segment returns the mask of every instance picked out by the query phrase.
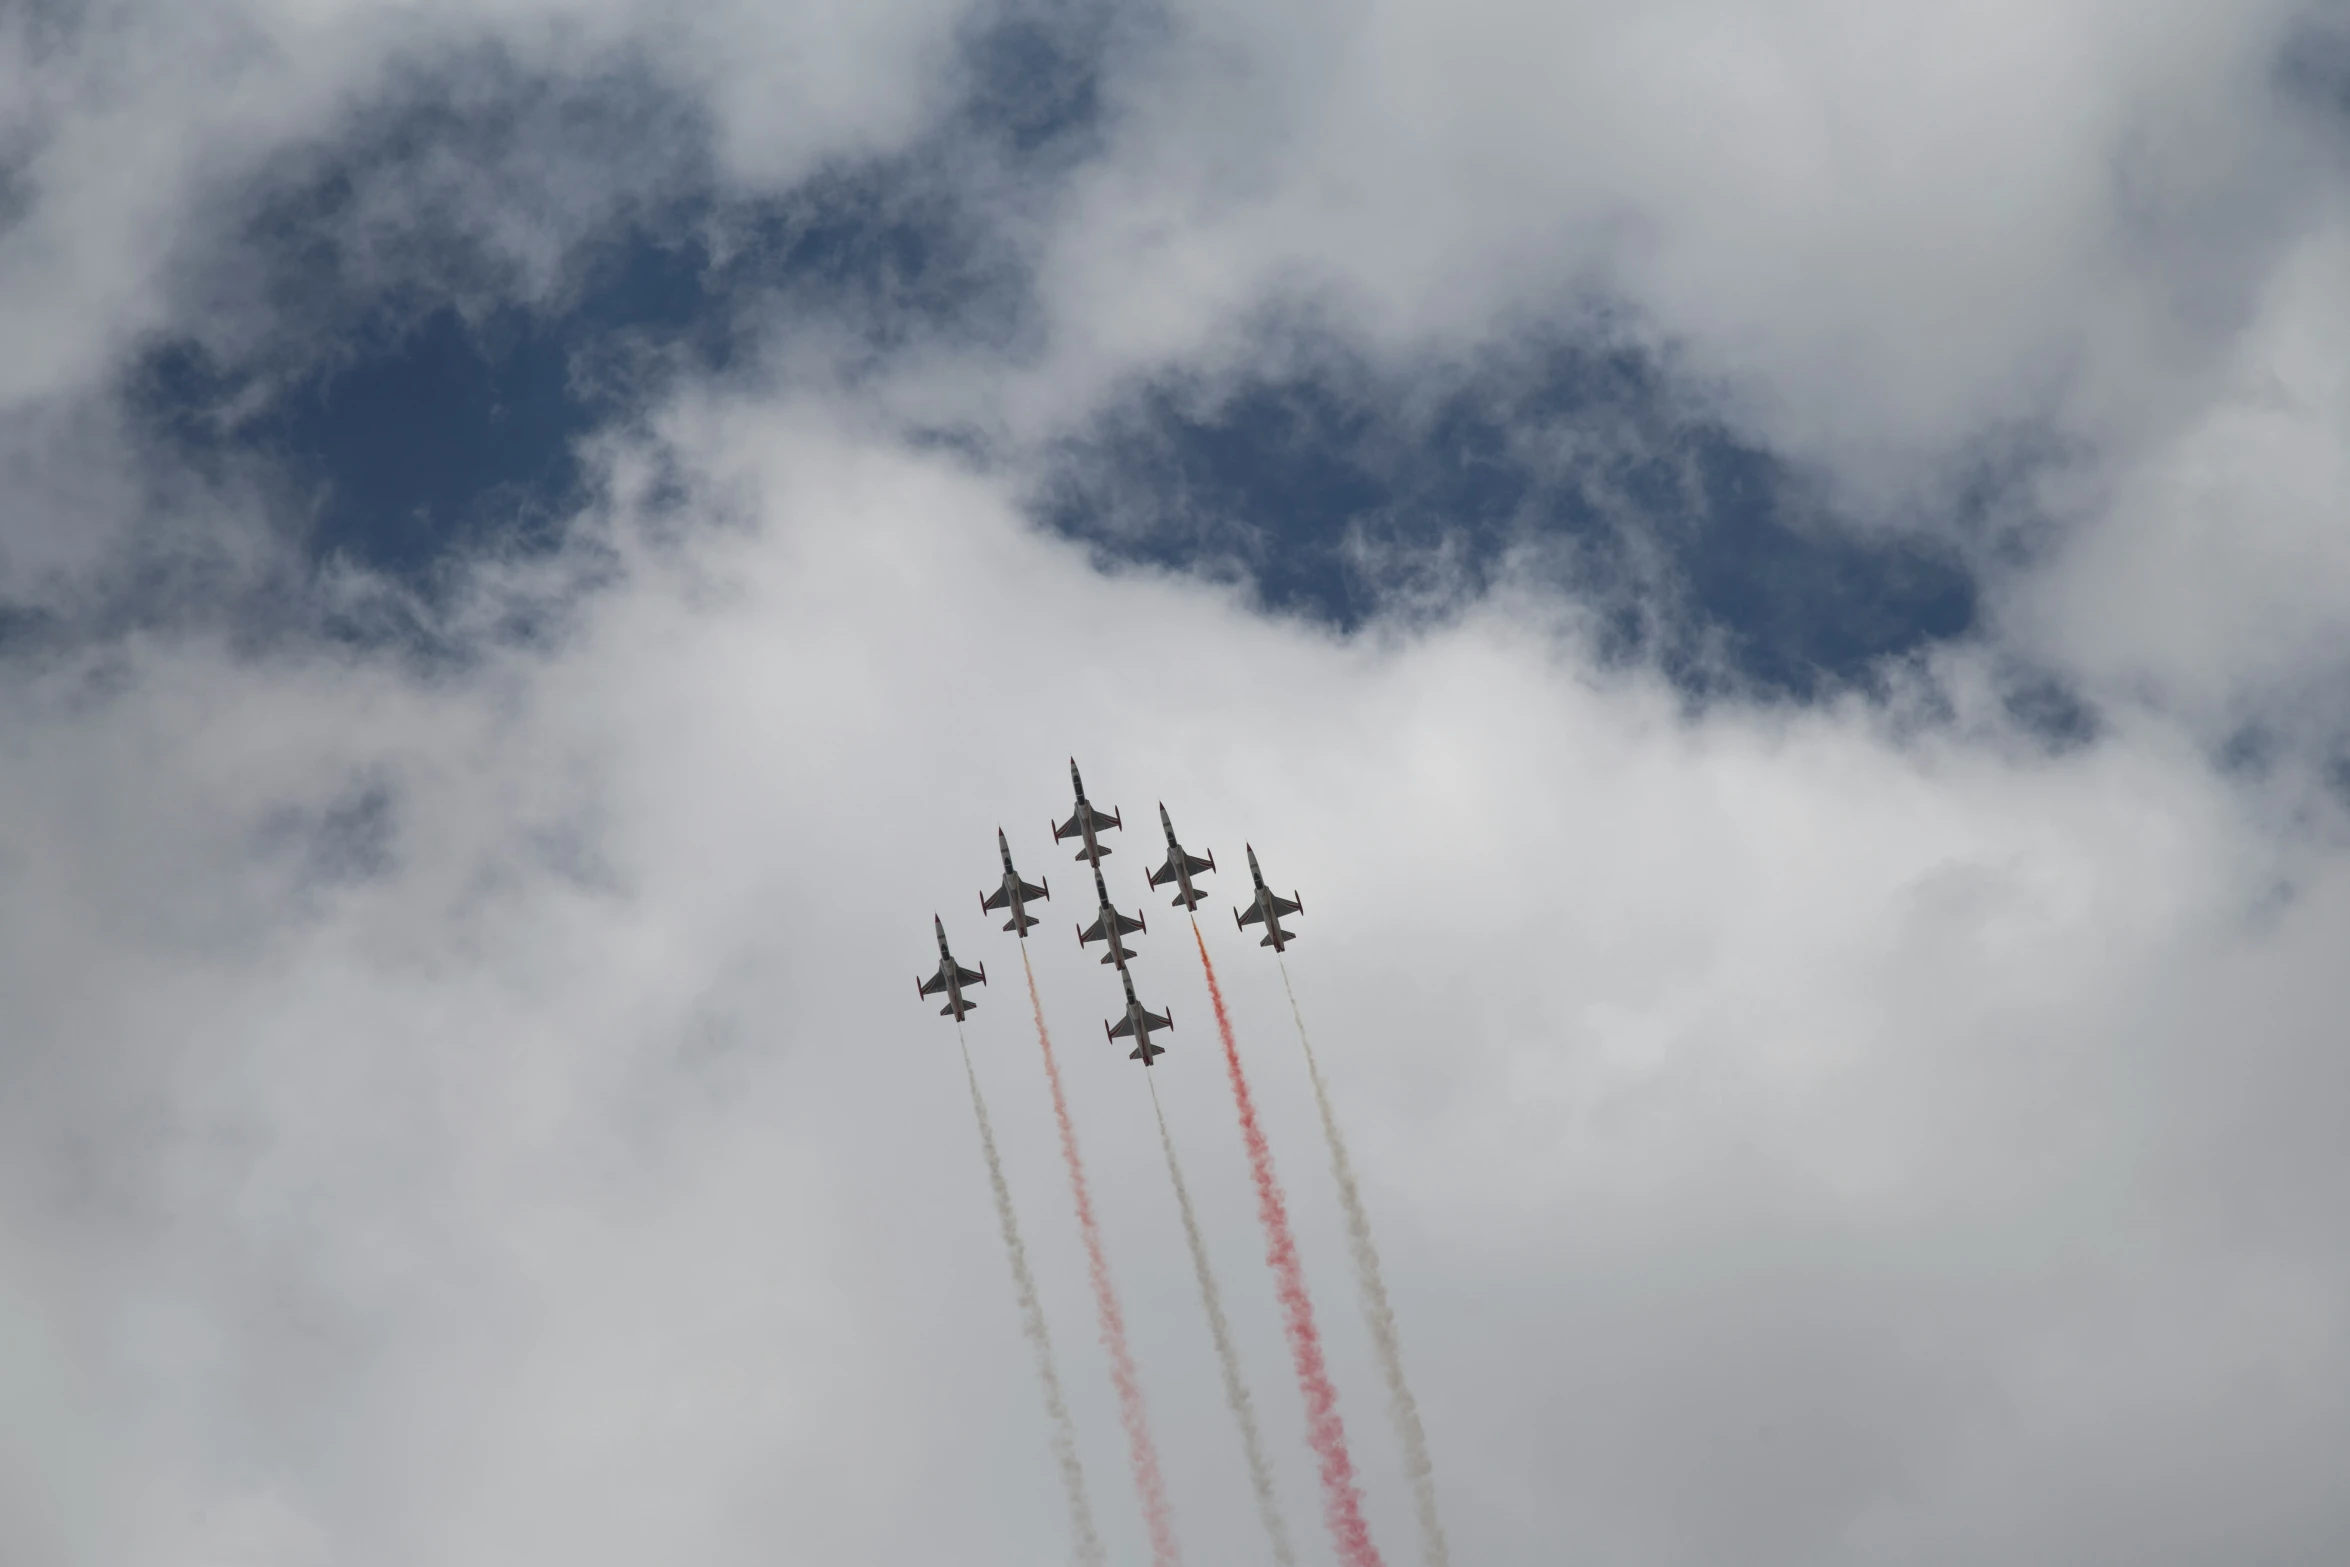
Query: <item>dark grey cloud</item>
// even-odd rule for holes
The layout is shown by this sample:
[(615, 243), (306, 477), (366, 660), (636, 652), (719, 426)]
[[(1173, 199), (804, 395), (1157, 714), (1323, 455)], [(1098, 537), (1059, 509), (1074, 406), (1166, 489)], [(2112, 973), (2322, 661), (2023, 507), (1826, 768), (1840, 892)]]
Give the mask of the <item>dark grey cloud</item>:
[(2314, 6), (2286, 36), (2279, 52), (2278, 71), (2283, 84), (2323, 110), (2350, 118), (2350, 18), (2339, 5)]

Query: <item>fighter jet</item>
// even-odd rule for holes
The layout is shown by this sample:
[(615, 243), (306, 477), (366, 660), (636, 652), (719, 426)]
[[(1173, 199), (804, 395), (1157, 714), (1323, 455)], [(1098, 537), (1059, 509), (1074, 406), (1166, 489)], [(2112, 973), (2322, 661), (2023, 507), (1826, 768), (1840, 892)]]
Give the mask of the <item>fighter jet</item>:
[(1118, 912), (1110, 902), (1100, 870), (1097, 864), (1093, 869), (1097, 890), (1098, 910), (1097, 918), (1093, 925), (1078, 931), (1081, 948), (1094, 940), (1107, 940), (1109, 950), (1101, 960), (1104, 964), (1115, 964), (1123, 970), (1124, 962), (1137, 954), (1124, 948), (1119, 938), (1126, 934), (1148, 929), (1140, 917), (1129, 918)]
[(1172, 903), (1191, 912), (1206, 895), (1192, 886), (1191, 876), (1217, 869), (1211, 850), (1206, 859), (1188, 856), (1178, 841), (1165, 806), (1161, 801), (1159, 808), (1168, 848), (1168, 858), (1161, 867), (1148, 873), (1148, 881), (1155, 887), (1172, 881), (1180, 890)]
[(987, 983), (984, 965), (975, 973), (958, 965), (951, 955), (941, 919), (933, 915), (941, 959), (937, 973), (927, 980), (918, 979), (918, 995), (926, 997), (944, 991), (949, 998), (940, 1015), (952, 1015), (959, 1024), (968, 1011), (975, 1008), (976, 1002), (964, 998), (962, 986)]
[(1001, 928), (1024, 939), (1028, 929), (1041, 921), (1025, 913), (1025, 902), (1031, 899), (1049, 899), (1049, 885), (1031, 886), (1021, 880), (1014, 869), (1004, 831), (999, 827), (999, 847), (1002, 863), (1002, 882), (994, 893), (982, 897), (983, 913), (1009, 909), (1012, 918)]
[(1245, 914), (1235, 909), (1236, 924), (1242, 928), (1251, 923), (1263, 923), (1268, 931), (1259, 944), (1273, 947), (1277, 953), (1285, 951), (1286, 942), (1294, 939), (1293, 933), (1284, 930), (1279, 923), (1281, 915), (1302, 914), (1302, 901), (1284, 900), (1267, 887), (1251, 846), (1245, 846), (1254, 887), (1251, 905)]
[(1136, 998), (1130, 974), (1120, 965), (1120, 974), (1125, 994), (1125, 1017), (1114, 1026), (1105, 1022), (1106, 1037), (1113, 1041), (1121, 1037), (1135, 1039), (1135, 1047), (1128, 1057), (1150, 1066), (1157, 1055), (1165, 1053), (1165, 1047), (1151, 1043), (1150, 1034), (1155, 1029), (1172, 1029), (1171, 1015), (1152, 1015)]
[(1091, 806), (1085, 795), (1077, 766), (1072, 756), (1070, 766), (1076, 800), (1074, 813), (1068, 822), (1054, 827), (1053, 834), (1056, 843), (1069, 836), (1082, 836), (1083, 848), (1076, 856), (1077, 860), (1098, 863), (1099, 858), (1112, 852), (1097, 842), (1098, 829), (1105, 826), (1122, 828), (1122, 819), (1116, 809), (1104, 816)]

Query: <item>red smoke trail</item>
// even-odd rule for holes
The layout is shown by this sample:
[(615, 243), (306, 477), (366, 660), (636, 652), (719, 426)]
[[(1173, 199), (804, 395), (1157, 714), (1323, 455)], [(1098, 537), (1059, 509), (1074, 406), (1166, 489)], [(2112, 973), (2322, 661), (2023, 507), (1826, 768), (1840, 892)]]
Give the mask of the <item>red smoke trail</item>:
[(1173, 1530), (1172, 1512), (1127, 1337), (1122, 1308), (1113, 1283), (1091, 1201), (1090, 1192), (1033, 973), (1023, 945), (1023, 958), (1038, 1034), (1099, 1317), (1101, 1340), (1108, 1353), (1123, 1425), (1128, 1439), (1132, 1469), (1157, 1567), (1176, 1567), (1181, 1558)]
[(1318, 1460), (1325, 1501), (1325, 1518), (1342, 1560), (1350, 1567), (1384, 1567), (1363, 1515), (1354, 1469), (1286, 1209), (1286, 1204), (1238, 1053), (1223, 994), (1195, 920), (1195, 939), (1210, 992), (1236, 1106), (1257, 1190), (1260, 1218), (1267, 1240), (1267, 1260), (1274, 1272), (1287, 1336), (1308, 1416), (1308, 1438)]

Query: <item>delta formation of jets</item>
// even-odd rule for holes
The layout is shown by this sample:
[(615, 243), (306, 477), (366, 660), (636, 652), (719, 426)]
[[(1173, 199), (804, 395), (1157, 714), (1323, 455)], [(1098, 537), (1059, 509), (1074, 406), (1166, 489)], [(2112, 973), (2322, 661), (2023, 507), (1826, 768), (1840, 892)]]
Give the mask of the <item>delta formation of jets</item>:
[[(1100, 861), (1113, 851), (1099, 840), (1103, 830), (1124, 828), (1119, 810), (1098, 811), (1087, 798), (1073, 757), (1069, 768), (1076, 802), (1069, 820), (1051, 827), (1055, 843), (1074, 837), (1082, 844), (1074, 858), (1090, 867), (1098, 901), (1095, 921), (1076, 930), (1081, 949), (1099, 940), (1106, 948), (1100, 962), (1116, 967), (1125, 999), (1123, 1017), (1103, 1023), (1108, 1040), (1132, 1039), (1130, 1058), (1151, 1065), (1166, 1049), (1152, 1040), (1153, 1031), (1172, 1030), (1171, 1014), (1153, 1014), (1138, 1000), (1127, 962), (1138, 955), (1124, 944), (1123, 937), (1148, 931), (1140, 910), (1130, 918), (1112, 905)], [(1005, 834), (998, 828), (1001, 879), (994, 891), (980, 896), (983, 913), (1007, 912), (1003, 930), (1022, 939), (1041, 921), (1027, 909), (1032, 901), (1050, 901), (1049, 883), (1029, 884), (1018, 875)], [(1164, 864), (1146, 874), (1151, 887), (1175, 886), (1174, 906), (1193, 912), (1205, 896), (1193, 879), (1218, 869), (1212, 851), (1203, 857), (1190, 855), (1180, 843), (1163, 802), (1158, 808), (1168, 850)], [(1260, 943), (1282, 952), (1295, 935), (1280, 924), (1282, 917), (1303, 914), (1302, 901), (1294, 894), (1285, 900), (1267, 886), (1251, 846), (1246, 851), (1254, 889), (1246, 911), (1233, 910), (1239, 928), (1260, 923), (1266, 931)], [(942, 920), (933, 915), (940, 957), (937, 973), (917, 983), (920, 996), (946, 995), (940, 1014), (961, 1020), (977, 1003), (964, 994), (964, 987), (987, 983), (984, 963), (977, 972), (962, 968), (951, 955)]]

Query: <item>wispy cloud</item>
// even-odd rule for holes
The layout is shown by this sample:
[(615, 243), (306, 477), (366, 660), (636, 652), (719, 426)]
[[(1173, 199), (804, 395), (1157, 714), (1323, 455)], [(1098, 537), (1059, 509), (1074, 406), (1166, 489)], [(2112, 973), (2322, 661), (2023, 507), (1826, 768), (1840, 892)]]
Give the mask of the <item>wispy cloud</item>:
[[(1169, 802), (1195, 848), (1274, 842), (1313, 910), (1291, 955), (1368, 1207), (1459, 1558), (1766, 1563), (2328, 1560), (2344, 1554), (2343, 944), (2350, 913), (2341, 806), (2341, 125), (2308, 23), (2283, 6), (2061, 4), (2015, 15), (1852, 7), (955, 7), (654, 9), (614, 4), (18, 8), (1, 28), (0, 401), (0, 995), (0, 1557), (62, 1563), (1038, 1561), (1068, 1533), (944, 1025), (906, 994), (938, 909), (967, 960), (999, 823), (1029, 869), (1074, 749), (1105, 804)], [(1260, 1546), (1135, 1066), (1072, 1046), (1063, 1063), (1183, 1538), (1202, 1561)], [(1199, 984), (1159, 932), (1136, 960), (1182, 1025), (1157, 1071), (1242, 1365), (1285, 1359), (1255, 1240)], [(1058, 1146), (1016, 1005), (972, 1028), (1010, 1190), (1050, 1212)], [(1374, 1536), (1408, 1541), (1413, 1501), (1360, 1325), (1322, 1314)], [(1321, 1137), (1310, 1083), (1249, 1061), (1315, 1290), (1338, 1288), (1345, 1219), (1304, 1180)], [(392, 412), (402, 440), (338, 459), (369, 388), (438, 350), (480, 400)], [(1032, 948), (1055, 1037), (1085, 1039), (1116, 991), (1049, 921)], [(333, 541), (331, 490), (373, 473), (361, 501), (447, 519), (405, 561)], [(1295, 1519), (1315, 1494), (1301, 1406), (1258, 1399), (1272, 1485)], [(1083, 1322), (1087, 1263), (1064, 1225), (1026, 1234), (1045, 1316)], [(1243, 1042), (1288, 1026), (1275, 970), (1216, 949)], [(1097, 1475), (1116, 1458), (1111, 1388), (1071, 1370), (1068, 1413)], [(506, 449), (498, 421), (529, 366), (561, 416)], [(1139, 1554), (1142, 1519), (1103, 1507), (1108, 1552)], [(1759, 672), (1759, 649), (1838, 678)]]

